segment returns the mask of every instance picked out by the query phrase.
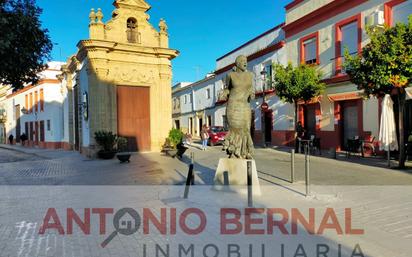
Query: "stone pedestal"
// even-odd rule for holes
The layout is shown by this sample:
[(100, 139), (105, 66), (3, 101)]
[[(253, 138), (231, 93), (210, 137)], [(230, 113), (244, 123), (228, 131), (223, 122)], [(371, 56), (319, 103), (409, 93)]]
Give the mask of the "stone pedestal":
[(243, 194), (247, 194), (247, 162), (250, 161), (252, 162), (251, 168), (252, 174), (252, 183), (253, 195), (261, 195), (261, 193), (259, 181), (255, 162), (254, 160), (234, 159), (225, 158), (221, 158), (219, 161), (214, 180), (214, 189), (219, 190), (226, 190), (235, 191)]

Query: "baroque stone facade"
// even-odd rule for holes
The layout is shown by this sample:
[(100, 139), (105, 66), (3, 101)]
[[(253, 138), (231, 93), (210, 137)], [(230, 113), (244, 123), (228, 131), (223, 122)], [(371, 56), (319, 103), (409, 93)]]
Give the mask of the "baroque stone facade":
[[(171, 119), (171, 87), (172, 75), (171, 60), (179, 55), (179, 51), (168, 48), (168, 35), (166, 22), (162, 19), (159, 23), (157, 31), (149, 22), (149, 16), (146, 12), (151, 8), (144, 0), (116, 0), (114, 3), (115, 9), (109, 22), (103, 23), (103, 14), (100, 9), (96, 11), (92, 9), (89, 16), (90, 20), (89, 28), (90, 38), (86, 40), (81, 40), (78, 44), (78, 52), (69, 59), (67, 64), (63, 69), (62, 79), (68, 90), (68, 101), (72, 103), (67, 105), (67, 109), (69, 120), (68, 139), (73, 146), (89, 155), (93, 155), (97, 149), (93, 138), (96, 131), (103, 130), (111, 131), (125, 137), (134, 142), (134, 150), (145, 151), (155, 151), (159, 150), (165, 139), (172, 124)], [(127, 93), (118, 94), (120, 86), (122, 91)]]

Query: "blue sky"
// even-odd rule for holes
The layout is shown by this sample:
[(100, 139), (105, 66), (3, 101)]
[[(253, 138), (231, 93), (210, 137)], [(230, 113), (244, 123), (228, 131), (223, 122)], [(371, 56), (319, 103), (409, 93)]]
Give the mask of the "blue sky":
[[(173, 61), (173, 68), (174, 72), (173, 83), (184, 81), (195, 81), (201, 78), (207, 73), (215, 69), (215, 60), (230, 51), (251, 39), (284, 21), (284, 6), (292, 0), (262, 0), (258, 1), (240, 0), (146, 0), (153, 7), (149, 12), (151, 17), (150, 21), (156, 28), (160, 18), (165, 18), (169, 26), (170, 42), (170, 47), (179, 50), (181, 53), (179, 57)], [(108, 20), (113, 9), (112, 0), (37, 0), (38, 5), (43, 9), (42, 19), (44, 27), (49, 30), (52, 41), (56, 44), (52, 54), (53, 60), (64, 60), (76, 52), (76, 45), (80, 39), (88, 39), (88, 16), (91, 8), (101, 8), (105, 16), (104, 21)]]

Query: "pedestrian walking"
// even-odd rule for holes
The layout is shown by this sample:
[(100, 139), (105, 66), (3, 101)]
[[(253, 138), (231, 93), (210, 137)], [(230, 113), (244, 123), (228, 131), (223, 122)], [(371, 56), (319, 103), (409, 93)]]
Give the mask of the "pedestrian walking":
[(202, 150), (205, 151), (207, 147), (208, 140), (209, 138), (208, 129), (206, 125), (203, 125), (202, 128), (201, 132), (202, 146)]
[(27, 140), (28, 139), (25, 133), (23, 133), (20, 137), (20, 139), (22, 143), (23, 146), (25, 146), (25, 143)]
[(12, 145), (13, 145), (14, 138), (13, 134), (10, 134), (8, 138), (9, 140), (9, 144)]

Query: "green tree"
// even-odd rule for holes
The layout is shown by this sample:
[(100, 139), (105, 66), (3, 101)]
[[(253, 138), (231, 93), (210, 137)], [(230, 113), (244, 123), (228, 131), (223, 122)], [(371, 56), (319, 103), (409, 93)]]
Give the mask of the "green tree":
[(408, 24), (399, 23), (392, 27), (387, 27), (380, 29), (367, 28), (367, 32), (370, 38), (370, 42), (362, 49), (362, 56), (350, 56), (346, 51), (344, 65), (347, 73), (353, 83), (357, 85), (359, 89), (364, 91), (365, 97), (375, 96), (380, 97), (387, 94), (397, 98), (399, 110), (399, 145), (400, 143), (399, 167), (403, 168), (405, 164), (405, 147), (404, 124), (405, 88), (410, 85), (412, 76), (412, 15), (410, 15)]
[[(303, 64), (295, 67), (290, 63), (285, 67), (280, 64), (273, 64), (274, 76), (274, 84), (276, 93), (283, 101), (294, 105), (295, 109), (294, 117), (295, 125), (295, 131), (298, 120), (298, 103), (301, 101), (307, 102), (316, 97), (322, 94), (325, 88), (325, 84), (321, 82), (322, 75), (321, 72), (317, 71), (315, 67)], [(295, 140), (297, 135), (296, 133), (295, 133)]]
[(42, 10), (36, 6), (35, 0), (0, 0), (0, 59), (3, 63), (0, 67), (0, 83), (11, 85), (15, 91), (23, 87), (25, 83), (37, 83), (39, 79), (37, 74), (46, 67), (45, 60), (50, 60), (50, 54), (53, 45), (49, 37), (47, 29), (41, 28), (41, 23), (39, 19)]

